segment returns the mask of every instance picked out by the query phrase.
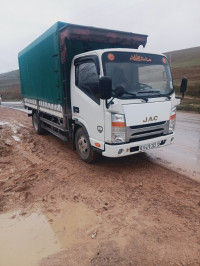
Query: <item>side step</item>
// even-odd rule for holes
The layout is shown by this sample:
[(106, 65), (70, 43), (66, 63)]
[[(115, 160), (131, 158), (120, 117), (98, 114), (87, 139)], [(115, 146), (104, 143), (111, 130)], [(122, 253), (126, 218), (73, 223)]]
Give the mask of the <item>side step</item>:
[(67, 141), (67, 137), (64, 136), (50, 128), (42, 124), (41, 127), (47, 131), (48, 131), (56, 136), (60, 139), (64, 141)]
[(46, 123), (47, 124), (52, 126), (64, 132), (68, 132), (69, 131), (65, 129), (61, 126), (57, 124), (42, 117), (40, 117), (40, 120)]

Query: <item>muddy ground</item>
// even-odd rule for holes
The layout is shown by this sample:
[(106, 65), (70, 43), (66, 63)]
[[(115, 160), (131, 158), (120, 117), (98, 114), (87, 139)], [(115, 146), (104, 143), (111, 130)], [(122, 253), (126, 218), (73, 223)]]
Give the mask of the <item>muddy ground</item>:
[[(80, 265), (180, 265), (200, 265), (200, 183), (150, 162), (144, 154), (118, 159), (100, 158), (96, 163), (88, 165), (79, 159), (70, 142), (66, 143), (49, 134), (42, 136), (36, 135), (31, 124), (31, 120), (25, 113), (0, 107), (0, 218), (8, 214), (10, 220), (15, 221), (15, 226), (21, 218), (27, 219), (36, 214), (45, 216), (54, 235), (53, 243), (60, 246), (42, 255), (42, 246), (39, 258), (35, 254), (24, 265), (57, 266)], [(0, 246), (9, 246), (11, 239), (0, 239)], [(9, 260), (0, 256), (0, 265), (4, 266)], [(24, 231), (21, 229), (18, 244), (22, 245)], [(19, 262), (21, 258), (16, 256), (14, 265), (23, 265)], [(46, 241), (45, 246), (49, 245), (51, 241)], [(37, 237), (35, 237), (35, 244), (37, 247)]]

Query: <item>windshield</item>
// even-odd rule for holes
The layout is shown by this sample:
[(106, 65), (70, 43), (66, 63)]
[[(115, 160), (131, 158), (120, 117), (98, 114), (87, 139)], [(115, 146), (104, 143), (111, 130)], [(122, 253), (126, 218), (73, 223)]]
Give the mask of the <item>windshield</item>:
[(168, 95), (173, 91), (173, 88), (171, 74), (167, 59), (163, 56), (159, 55), (145, 54), (141, 53), (119, 52), (105, 52), (102, 56), (104, 75), (111, 77), (112, 81), (112, 86), (113, 90), (120, 86), (124, 87), (126, 93), (119, 98), (124, 99), (133, 98), (152, 97), (157, 97), (161, 96)]

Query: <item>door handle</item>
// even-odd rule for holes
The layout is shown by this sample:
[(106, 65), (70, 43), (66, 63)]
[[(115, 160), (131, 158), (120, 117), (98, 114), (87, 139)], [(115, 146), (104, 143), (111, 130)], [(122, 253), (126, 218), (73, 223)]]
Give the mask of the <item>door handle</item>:
[(73, 112), (75, 113), (79, 113), (79, 107), (75, 106), (73, 106)]

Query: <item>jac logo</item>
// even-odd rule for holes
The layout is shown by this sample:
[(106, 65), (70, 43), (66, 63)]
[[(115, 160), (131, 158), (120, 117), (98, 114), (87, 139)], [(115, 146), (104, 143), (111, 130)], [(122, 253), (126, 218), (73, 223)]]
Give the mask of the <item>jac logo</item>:
[(150, 117), (146, 117), (143, 121), (144, 123), (147, 122), (153, 122), (158, 120), (158, 116), (151, 117), (150, 115)]

